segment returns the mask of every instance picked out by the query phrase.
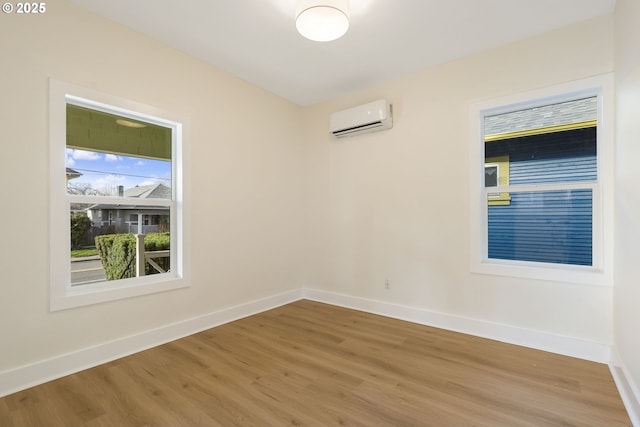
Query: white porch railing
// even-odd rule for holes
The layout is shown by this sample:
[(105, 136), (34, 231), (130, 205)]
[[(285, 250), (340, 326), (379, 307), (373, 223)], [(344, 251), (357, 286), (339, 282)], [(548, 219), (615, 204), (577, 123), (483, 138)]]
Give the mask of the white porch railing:
[(160, 273), (165, 273), (167, 272), (154, 261), (155, 258), (170, 257), (170, 250), (152, 251), (145, 251), (145, 247), (144, 242), (145, 234), (135, 234), (136, 242), (136, 276), (138, 277), (145, 276), (145, 263), (148, 262), (154, 269)]

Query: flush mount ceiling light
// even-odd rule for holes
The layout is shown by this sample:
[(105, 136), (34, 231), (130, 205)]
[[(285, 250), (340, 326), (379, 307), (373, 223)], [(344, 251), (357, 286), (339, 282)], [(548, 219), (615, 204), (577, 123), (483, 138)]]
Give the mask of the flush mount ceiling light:
[(146, 127), (146, 124), (131, 121), (123, 119), (118, 119), (117, 118), (116, 123), (122, 126), (134, 128), (142, 128)]
[(299, 33), (308, 39), (315, 41), (323, 42), (335, 40), (343, 36), (347, 31), (349, 27), (349, 21), (348, 0), (298, 0), (296, 14), (296, 27)]

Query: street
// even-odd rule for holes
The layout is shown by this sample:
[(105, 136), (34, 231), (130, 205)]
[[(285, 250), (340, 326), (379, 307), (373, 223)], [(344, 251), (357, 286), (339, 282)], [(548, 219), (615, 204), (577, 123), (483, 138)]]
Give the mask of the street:
[(105, 280), (105, 273), (100, 260), (94, 257), (89, 257), (85, 259), (74, 259), (71, 263), (71, 282), (72, 286), (75, 285), (91, 283)]

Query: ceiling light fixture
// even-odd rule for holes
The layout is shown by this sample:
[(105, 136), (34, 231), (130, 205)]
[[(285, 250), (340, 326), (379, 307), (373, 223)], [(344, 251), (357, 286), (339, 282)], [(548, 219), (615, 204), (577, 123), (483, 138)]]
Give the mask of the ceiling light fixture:
[(335, 40), (343, 36), (347, 31), (349, 27), (349, 19), (348, 0), (299, 0), (297, 4), (296, 23), (296, 27), (299, 33), (308, 39), (315, 41), (323, 42)]
[(142, 128), (146, 127), (146, 124), (131, 121), (123, 119), (118, 119), (117, 118), (116, 123), (122, 126), (134, 128)]

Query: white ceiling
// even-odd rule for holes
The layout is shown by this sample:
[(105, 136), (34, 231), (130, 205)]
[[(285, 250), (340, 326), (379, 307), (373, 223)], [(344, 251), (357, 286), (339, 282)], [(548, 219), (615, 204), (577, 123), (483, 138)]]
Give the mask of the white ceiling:
[(347, 34), (339, 40), (322, 43), (310, 41), (297, 34), (294, 22), (295, 0), (71, 0), (77, 4), (192, 55), (256, 85), (301, 105), (311, 104), (471, 54), (526, 38), (563, 26), (612, 12), (616, 0), (350, 0), (351, 25)]

